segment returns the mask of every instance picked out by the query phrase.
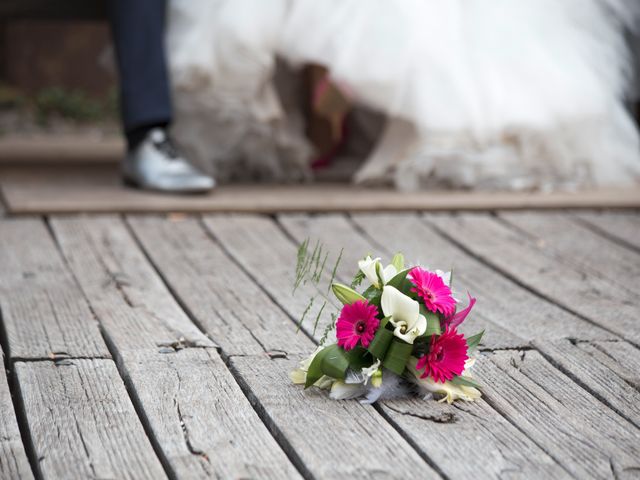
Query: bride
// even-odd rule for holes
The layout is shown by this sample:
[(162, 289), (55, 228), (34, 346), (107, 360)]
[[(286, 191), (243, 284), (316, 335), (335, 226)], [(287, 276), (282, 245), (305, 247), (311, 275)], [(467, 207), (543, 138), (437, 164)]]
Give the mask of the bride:
[[(628, 43), (633, 28), (640, 29), (640, 4), (631, 0), (449, 0), (269, 0), (170, 0), (168, 45), (176, 109), (175, 137), (193, 158), (224, 180), (253, 177), (295, 181), (308, 178), (311, 151), (307, 141), (295, 71), (308, 62), (328, 67), (332, 82), (356, 105), (363, 105), (386, 115), (386, 125), (375, 146), (353, 178), (356, 183), (391, 184), (408, 191), (427, 187), (543, 189), (636, 185), (640, 178), (640, 142), (637, 129), (625, 103), (633, 81), (633, 61)], [(282, 69), (279, 58), (289, 65)]]

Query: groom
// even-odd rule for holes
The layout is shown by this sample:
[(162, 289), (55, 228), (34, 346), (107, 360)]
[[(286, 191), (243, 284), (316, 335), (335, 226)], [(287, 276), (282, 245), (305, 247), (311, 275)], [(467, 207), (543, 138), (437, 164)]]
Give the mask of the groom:
[(140, 188), (173, 193), (200, 193), (210, 191), (215, 185), (213, 178), (198, 171), (177, 153), (167, 133), (172, 120), (170, 89), (164, 43), (166, 0), (108, 0), (108, 11), (115, 48), (119, 72), (122, 121), (127, 143), (127, 153), (122, 165), (123, 178), (125, 182)]

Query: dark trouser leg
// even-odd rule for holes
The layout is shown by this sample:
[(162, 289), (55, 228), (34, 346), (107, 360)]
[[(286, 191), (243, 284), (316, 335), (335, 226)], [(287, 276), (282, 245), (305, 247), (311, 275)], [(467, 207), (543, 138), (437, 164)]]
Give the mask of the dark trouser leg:
[(109, 15), (119, 71), (121, 107), (123, 126), (130, 144), (148, 127), (169, 124), (172, 116), (170, 93), (165, 47), (166, 0), (108, 0)]

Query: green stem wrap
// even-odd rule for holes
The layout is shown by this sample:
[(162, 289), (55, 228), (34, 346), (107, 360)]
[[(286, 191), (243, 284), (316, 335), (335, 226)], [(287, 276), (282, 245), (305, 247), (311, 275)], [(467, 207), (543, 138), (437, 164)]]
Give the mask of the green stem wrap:
[(402, 375), (405, 369), (408, 360), (413, 350), (413, 345), (405, 342), (397, 338), (393, 338), (382, 363), (383, 367), (384, 367), (398, 375)]

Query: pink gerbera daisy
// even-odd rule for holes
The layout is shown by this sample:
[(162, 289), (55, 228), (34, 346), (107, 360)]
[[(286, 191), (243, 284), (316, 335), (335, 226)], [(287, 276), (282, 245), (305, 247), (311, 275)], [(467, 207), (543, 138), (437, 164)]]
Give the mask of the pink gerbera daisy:
[(448, 329), (441, 335), (432, 335), (429, 352), (418, 360), (416, 367), (417, 370), (426, 369), (420, 378), (430, 377), (436, 382), (440, 382), (444, 383), (445, 380), (450, 380), (455, 376), (461, 375), (464, 370), (465, 363), (468, 358), (467, 352), (468, 350), (467, 342), (462, 334), (458, 334), (455, 329)]
[(408, 275), (414, 286), (410, 291), (418, 294), (422, 299), (426, 307), (429, 311), (442, 313), (445, 317), (449, 317), (455, 312), (456, 304), (455, 300), (452, 296), (450, 288), (446, 285), (441, 277), (435, 273), (423, 269), (419, 267), (414, 267)]
[(337, 344), (346, 350), (351, 350), (360, 342), (362, 346), (368, 347), (372, 340), (379, 326), (378, 311), (376, 306), (363, 300), (359, 300), (343, 307), (336, 324), (336, 328)]

